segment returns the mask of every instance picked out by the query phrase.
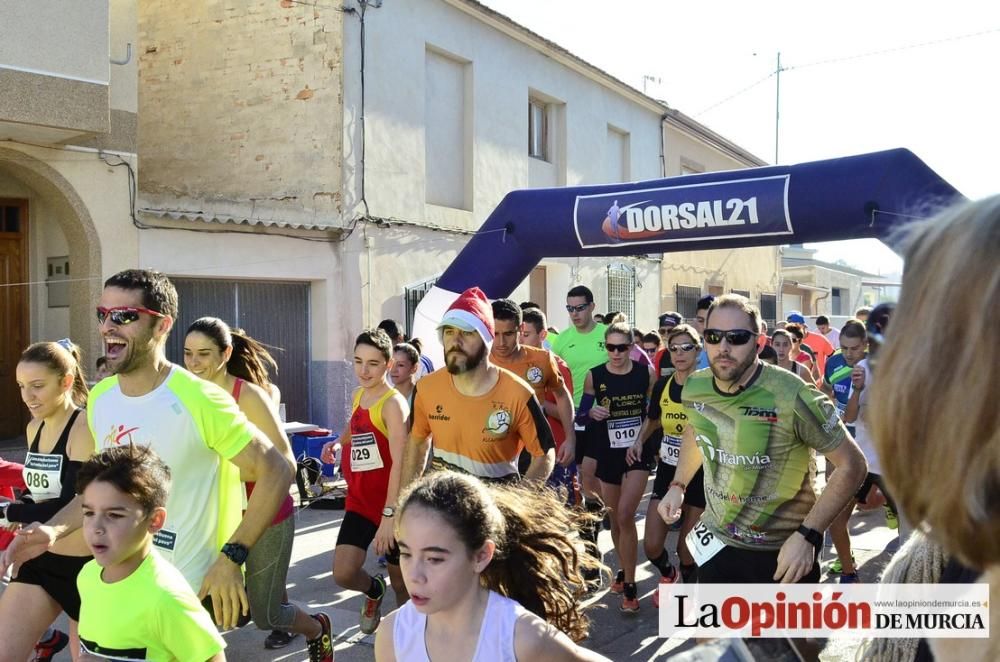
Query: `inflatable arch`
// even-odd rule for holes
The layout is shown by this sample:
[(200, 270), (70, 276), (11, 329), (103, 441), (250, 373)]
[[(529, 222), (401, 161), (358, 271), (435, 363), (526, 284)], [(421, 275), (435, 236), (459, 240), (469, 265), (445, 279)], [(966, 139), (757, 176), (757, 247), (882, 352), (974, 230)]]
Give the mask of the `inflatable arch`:
[(633, 183), (514, 191), (507, 195), (419, 304), (411, 333), (425, 341), (425, 352), (441, 366), (441, 351), (435, 326), (458, 293), (476, 284), (491, 298), (507, 297), (545, 257), (618, 256), (877, 237), (891, 246), (892, 232), (914, 218), (923, 218), (963, 197), (908, 149), (894, 150), (792, 165), (706, 173)]

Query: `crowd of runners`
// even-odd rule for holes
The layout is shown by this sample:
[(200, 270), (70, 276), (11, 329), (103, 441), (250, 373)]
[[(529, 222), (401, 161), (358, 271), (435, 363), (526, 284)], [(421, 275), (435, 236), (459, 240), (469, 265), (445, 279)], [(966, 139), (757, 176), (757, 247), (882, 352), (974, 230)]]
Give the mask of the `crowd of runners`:
[[(364, 595), (359, 630), (374, 635), (377, 660), (604, 660), (586, 647), (589, 623), (583, 600), (604, 587), (617, 595), (622, 618), (655, 617), (660, 592), (643, 605), (636, 587), (636, 567), (648, 561), (662, 583), (816, 583), (829, 573), (845, 584), (860, 581), (847, 528), (854, 509), (884, 509), (886, 527), (899, 530), (905, 558), (937, 545), (942, 568), (921, 580), (942, 582), (942, 572), (997, 582), (1000, 466), (997, 409), (984, 403), (997, 371), (961, 400), (974, 421), (958, 429), (979, 439), (946, 439), (933, 411), (907, 406), (908, 421), (896, 421), (907, 393), (952, 407), (958, 378), (913, 366), (926, 361), (895, 330), (943, 286), (912, 267), (917, 262), (956, 282), (970, 283), (977, 268), (989, 294), (999, 294), (1000, 203), (996, 198), (962, 207), (911, 231), (902, 300), (859, 311), (838, 330), (793, 311), (769, 333), (757, 307), (740, 295), (705, 296), (691, 319), (667, 310), (653, 332), (636, 328), (618, 312), (597, 316), (593, 293), (581, 284), (569, 290), (564, 304), (572, 326), (557, 332), (534, 303), (489, 298), (475, 286), (457, 296), (437, 327), (446, 365), (437, 370), (392, 319), (357, 334), (351, 354), (357, 383), (341, 437), (323, 448), (323, 461), (340, 463), (347, 489), (344, 515), (332, 553), (333, 583)], [(126, 270), (106, 280), (96, 311), (105, 350), (100, 366), (108, 374), (88, 389), (78, 347), (68, 340), (36, 343), (24, 350), (15, 374), (30, 415), (26, 462), (0, 465), (0, 517), (8, 531), (0, 569), (13, 575), (0, 597), (0, 661), (46, 660), (69, 643), (73, 659), (224, 660), (222, 631), (255, 622), (268, 649), (281, 649), (301, 634), (313, 662), (332, 662), (334, 637), (327, 614), (308, 612), (291, 602), (285, 588), (295, 532), (295, 507), (289, 492), (298, 466), (279, 419), (276, 361), (264, 345), (218, 318), (199, 318), (184, 331), (184, 367), (168, 362), (163, 349), (179, 312), (176, 291), (168, 278), (154, 271)], [(950, 342), (990, 342), (975, 331), (995, 332), (996, 306), (991, 303)], [(894, 659), (931, 659), (933, 644), (919, 643), (868, 652)], [(965, 475), (964, 489), (933, 491), (934, 472)], [(956, 316), (971, 287), (931, 311), (943, 320)], [(993, 659), (996, 643), (963, 648), (963, 659)], [(387, 578), (365, 569), (369, 550), (385, 559)], [(819, 561), (828, 530), (838, 558), (824, 569)], [(641, 549), (635, 515), (648, 492)], [(936, 242), (942, 232), (968, 249), (958, 253)], [(614, 554), (602, 555), (596, 542), (607, 528)], [(69, 633), (50, 628), (62, 611), (69, 617)], [(825, 486), (817, 488), (818, 455), (826, 459)], [(382, 617), (389, 588), (396, 610)], [(679, 530), (675, 549), (666, 547), (669, 530)], [(978, 356), (997, 358), (991, 342)]]

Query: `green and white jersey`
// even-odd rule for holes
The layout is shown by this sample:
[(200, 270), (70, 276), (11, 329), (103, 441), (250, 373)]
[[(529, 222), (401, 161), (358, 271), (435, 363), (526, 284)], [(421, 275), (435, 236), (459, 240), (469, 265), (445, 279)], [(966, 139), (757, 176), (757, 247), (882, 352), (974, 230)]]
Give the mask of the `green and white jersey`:
[(835, 408), (824, 394), (786, 370), (764, 363), (744, 389), (733, 395), (717, 391), (711, 369), (697, 371), (685, 381), (682, 398), (703, 459), (706, 510), (702, 520), (714, 534), (727, 544), (745, 549), (776, 550), (794, 533), (815, 504), (816, 451), (826, 453), (838, 447), (849, 436)]
[(243, 502), (239, 471), (229, 460), (246, 447), (255, 431), (231, 396), (221, 388), (173, 365), (165, 382), (149, 393), (136, 397), (125, 396), (120, 390), (117, 375), (103, 380), (90, 392), (87, 409), (89, 426), (99, 449), (132, 443), (152, 447), (171, 470), (172, 482), (165, 525), (154, 537), (154, 544), (162, 555), (181, 571), (196, 593), (200, 588), (203, 578), (240, 522)]

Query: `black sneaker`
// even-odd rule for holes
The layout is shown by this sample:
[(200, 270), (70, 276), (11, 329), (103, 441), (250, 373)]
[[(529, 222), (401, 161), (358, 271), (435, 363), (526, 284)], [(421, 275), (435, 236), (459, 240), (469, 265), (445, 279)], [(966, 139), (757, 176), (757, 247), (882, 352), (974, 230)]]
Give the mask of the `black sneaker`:
[(264, 644), (265, 649), (271, 650), (284, 648), (292, 642), (296, 636), (295, 634), (278, 630), (273, 630), (266, 638)]
[(309, 657), (309, 662), (334, 662), (334, 653), (332, 641), (332, 627), (329, 617), (324, 613), (321, 612), (310, 616), (319, 622), (321, 626), (321, 634), (317, 637), (308, 641), (307, 645)]

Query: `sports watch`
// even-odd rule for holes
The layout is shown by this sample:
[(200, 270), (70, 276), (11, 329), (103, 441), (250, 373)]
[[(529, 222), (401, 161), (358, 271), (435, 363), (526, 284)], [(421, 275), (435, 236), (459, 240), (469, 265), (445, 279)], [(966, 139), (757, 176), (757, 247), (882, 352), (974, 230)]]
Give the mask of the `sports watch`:
[(815, 529), (812, 529), (803, 525), (800, 525), (797, 530), (805, 539), (806, 541), (815, 546), (822, 546), (824, 541), (823, 534)]
[(396, 509), (394, 506), (385, 506), (382, 511), (382, 516), (386, 518), (391, 518), (394, 516)]
[(221, 553), (238, 566), (242, 566), (248, 557), (249, 551), (248, 547), (239, 543), (225, 543), (221, 549)]

